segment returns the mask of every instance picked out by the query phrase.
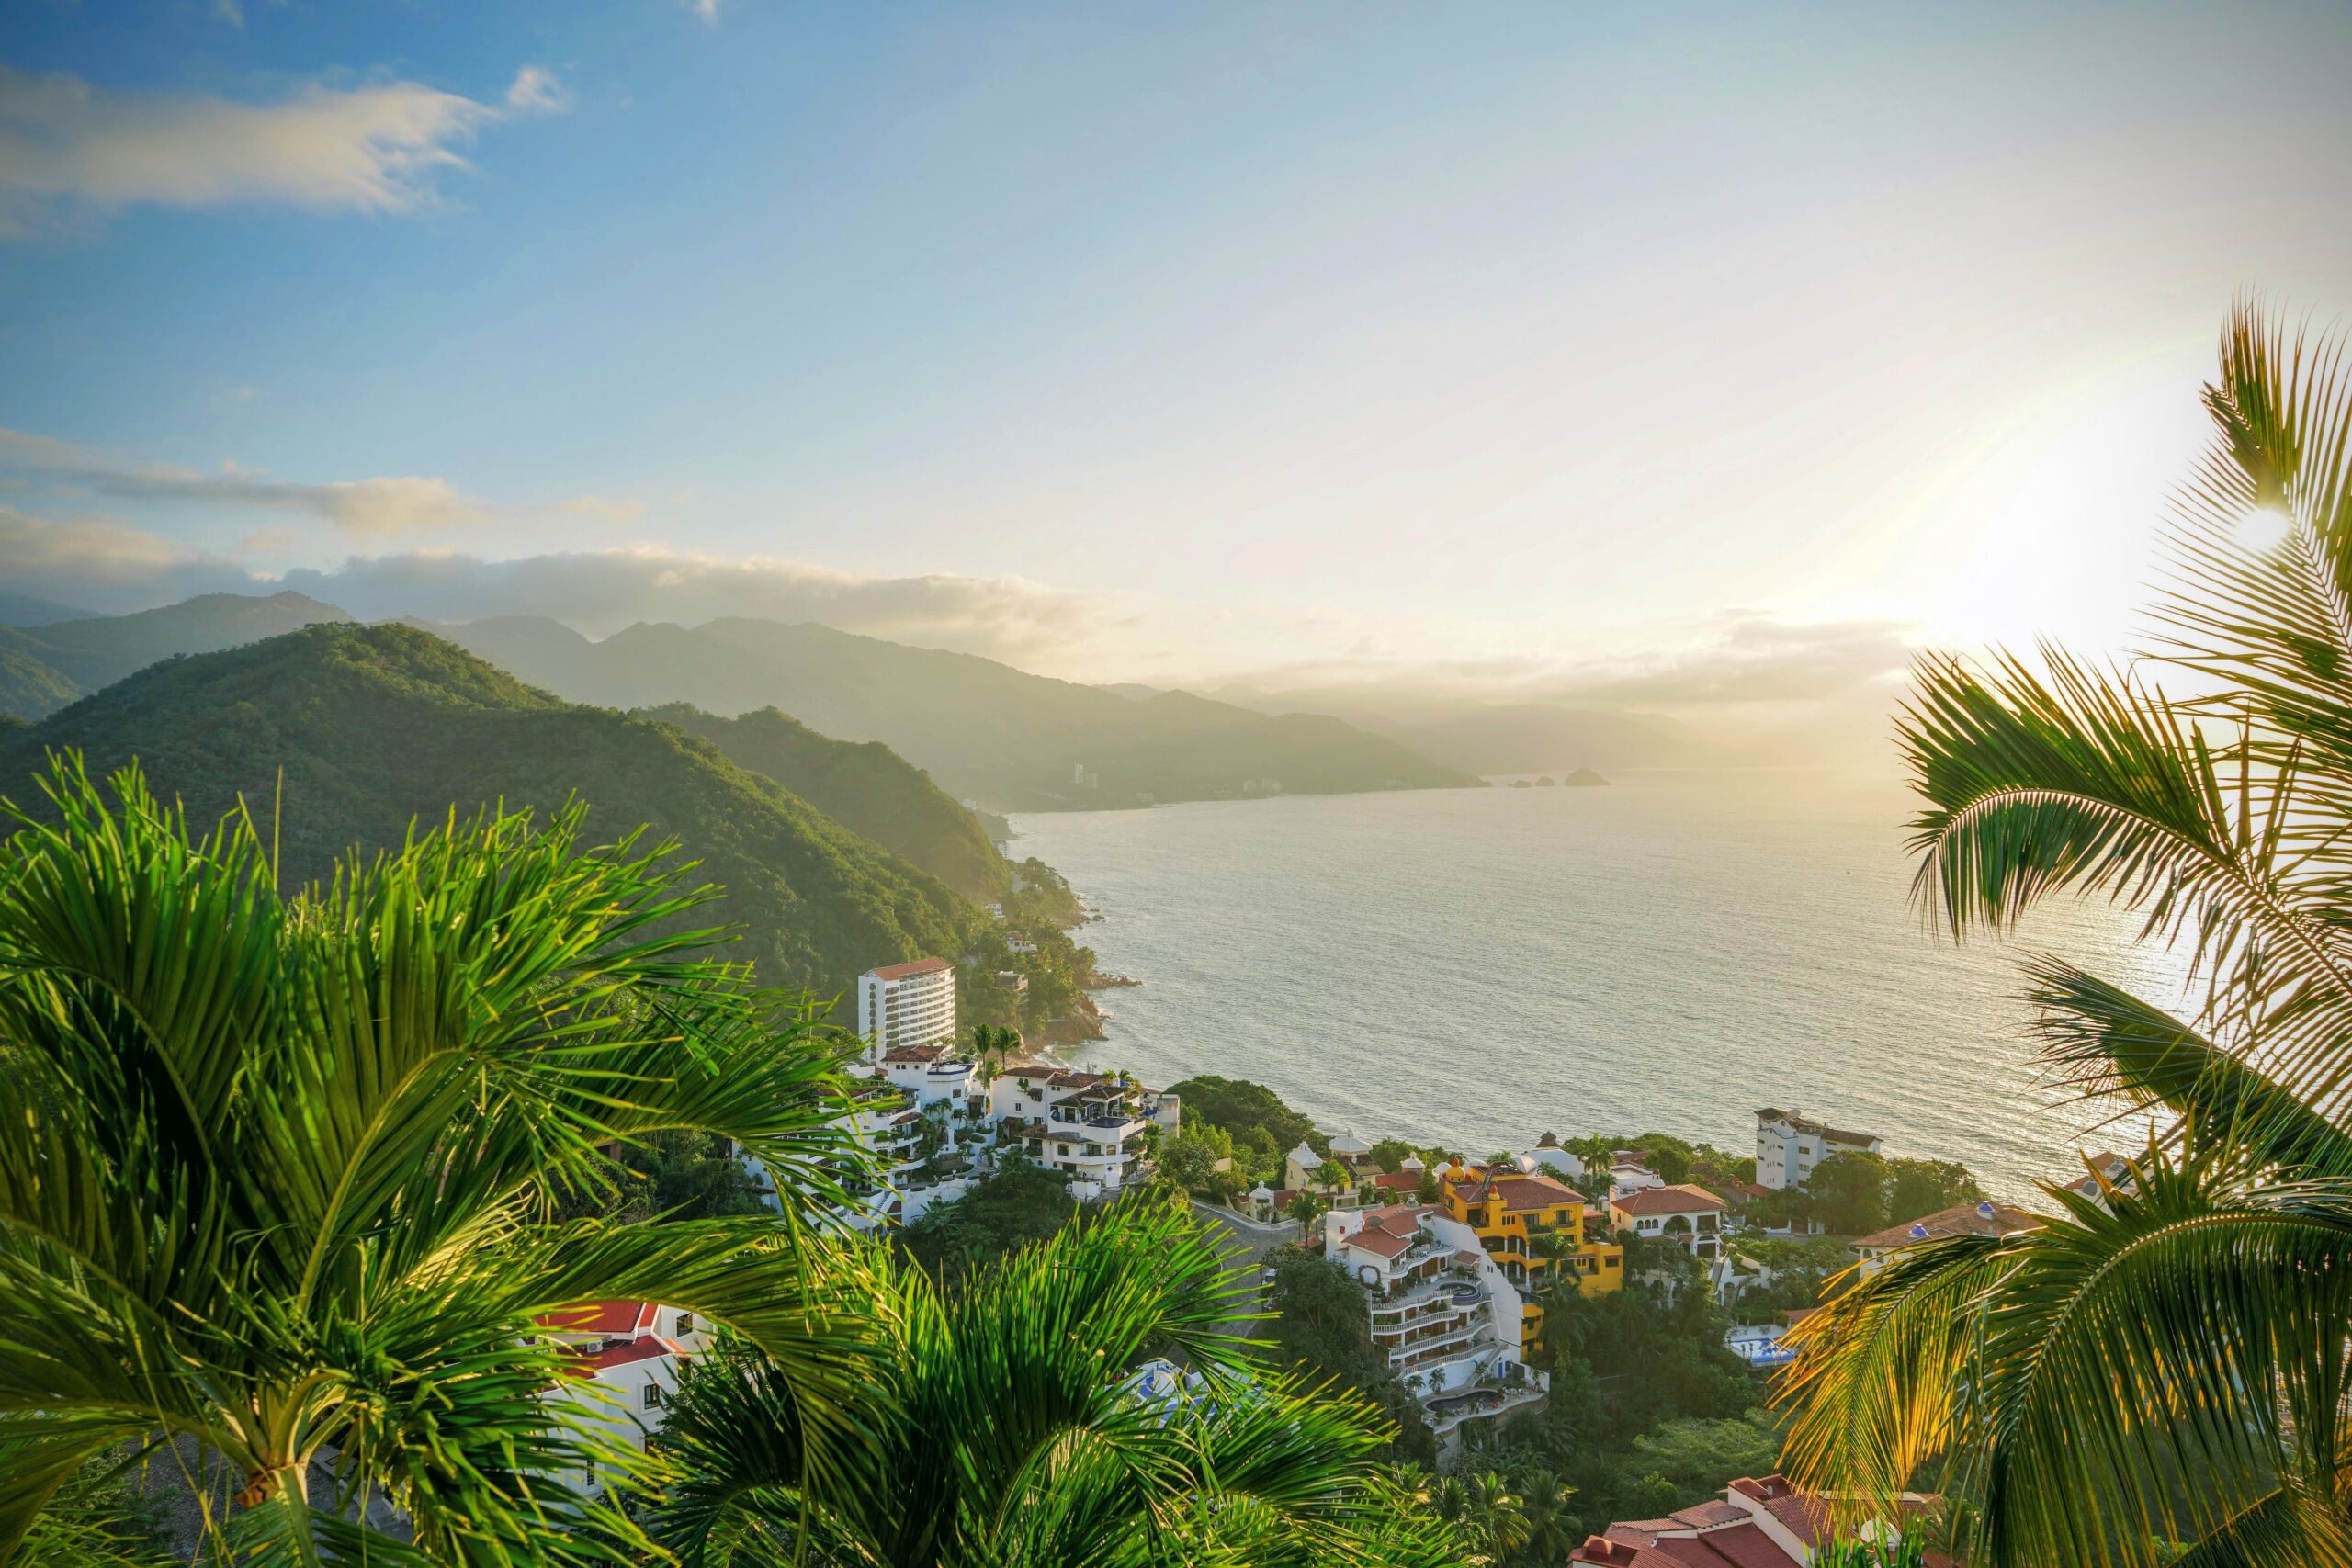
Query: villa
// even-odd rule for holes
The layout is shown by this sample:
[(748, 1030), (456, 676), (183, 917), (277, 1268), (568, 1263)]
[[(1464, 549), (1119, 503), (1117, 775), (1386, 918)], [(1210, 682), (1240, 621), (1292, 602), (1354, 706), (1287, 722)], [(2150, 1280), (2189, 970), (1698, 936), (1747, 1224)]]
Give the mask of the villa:
[[(1575, 1276), (1580, 1292), (1587, 1295), (1622, 1290), (1623, 1248), (1611, 1242), (1588, 1240), (1589, 1215), (1583, 1193), (1540, 1171), (1532, 1159), (1487, 1168), (1456, 1163), (1440, 1170), (1441, 1206), (1446, 1218), (1464, 1227), (1513, 1288), (1533, 1297), (1564, 1273)], [(1522, 1355), (1532, 1357), (1542, 1346), (1543, 1306), (1530, 1298), (1521, 1307), (1519, 1336)]]
[[(1570, 1554), (1569, 1562), (1578, 1568), (1805, 1568), (1833, 1538), (1832, 1512), (1825, 1497), (1799, 1490), (1779, 1474), (1731, 1482), (1721, 1500), (1708, 1500), (1660, 1518), (1613, 1523), (1605, 1534), (1590, 1536)], [(1895, 1500), (1896, 1512), (1905, 1517), (1937, 1507), (1937, 1499), (1906, 1493)], [(1926, 1555), (1929, 1568), (1951, 1568), (1951, 1559), (1931, 1551)]]
[(1663, 1239), (1676, 1242), (1703, 1260), (1715, 1259), (1721, 1249), (1721, 1231), (1727, 1206), (1721, 1198), (1693, 1184), (1670, 1184), (1611, 1194), (1608, 1206), (1611, 1224), (1618, 1231), (1629, 1231), (1645, 1239)]
[(1087, 1201), (1117, 1190), (1148, 1176), (1152, 1168), (1148, 1147), (1159, 1136), (1173, 1136), (1181, 1127), (1181, 1097), (1146, 1089), (1125, 1075), (1104, 1075), (1031, 1065), (1010, 1067), (992, 1085), (990, 1108), (1010, 1145), (1036, 1163), (1065, 1172), (1074, 1195)]
[(1498, 1416), (1534, 1402), (1548, 1387), (1548, 1376), (1527, 1365), (1520, 1330), (1527, 1304), (1472, 1228), (1433, 1205), (1398, 1204), (1370, 1209), (1332, 1211), (1322, 1216), (1323, 1256), (1347, 1271), (1366, 1292), (1370, 1342), (1421, 1404), (1425, 1422), (1442, 1438), (1451, 1438), (1468, 1421)]
[(565, 1348), (564, 1377), (547, 1397), (572, 1400), (589, 1420), (620, 1441), (642, 1451), (649, 1436), (662, 1426), (665, 1406), (676, 1391), (684, 1364), (707, 1342), (693, 1313), (653, 1303), (615, 1300), (544, 1314), (535, 1320), (538, 1327)]
[(1959, 1236), (1995, 1238), (2038, 1227), (2041, 1222), (2025, 1210), (1989, 1201), (1956, 1206), (1856, 1239), (1850, 1246), (1860, 1260), (1858, 1272), (1865, 1277), (1882, 1268), (1892, 1254), (1927, 1242)]

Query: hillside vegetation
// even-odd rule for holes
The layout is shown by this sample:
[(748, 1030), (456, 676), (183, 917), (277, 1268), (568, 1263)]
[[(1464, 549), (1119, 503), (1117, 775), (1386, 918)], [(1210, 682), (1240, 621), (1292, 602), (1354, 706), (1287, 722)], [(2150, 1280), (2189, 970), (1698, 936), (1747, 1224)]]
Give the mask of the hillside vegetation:
[(46, 750), (79, 747), (93, 772), (117, 768), (137, 754), (158, 792), (208, 821), (245, 799), (267, 831), (283, 765), (282, 871), (288, 881), (321, 878), (349, 846), (397, 846), (415, 818), (434, 822), (492, 802), (548, 809), (576, 794), (591, 805), (590, 829), (617, 835), (644, 823), (681, 840), (727, 897), (692, 917), (697, 923), (737, 922), (746, 936), (732, 951), (758, 962), (762, 979), (837, 993), (865, 967), (929, 954), (960, 954), (991, 921), (944, 884), (829, 818), (772, 781), (731, 763), (711, 743), (650, 719), (576, 706), (526, 685), (448, 643), (410, 627), (329, 623), (236, 649), (159, 663), (28, 728), (0, 730), (0, 790), (23, 806)]
[(934, 784), (926, 774), (883, 743), (834, 740), (772, 707), (726, 719), (681, 702), (641, 710), (642, 716), (673, 725), (709, 741), (737, 765), (767, 777), (839, 822), (978, 902), (1000, 902), (1011, 889), (1011, 871), (977, 818)]
[(289, 591), (268, 596), (208, 594), (156, 609), (119, 616), (88, 616), (0, 629), (0, 711), (34, 720), (164, 659), (242, 646), (314, 624), (352, 622), (353, 616), (334, 606)]
[(576, 701), (634, 708), (683, 701), (724, 716), (775, 707), (825, 735), (886, 743), (957, 797), (971, 797), (996, 810), (1083, 807), (1259, 794), (1270, 780), (1289, 793), (1340, 793), (1387, 788), (1473, 786), (1480, 781), (1335, 718), (1306, 714), (1266, 715), (1179, 692), (1134, 700), (1108, 691), (1036, 676), (975, 656), (910, 648), (816, 626), (734, 618), (694, 627), (640, 624), (597, 643), (545, 618), (506, 617), (433, 628), (503, 668)]

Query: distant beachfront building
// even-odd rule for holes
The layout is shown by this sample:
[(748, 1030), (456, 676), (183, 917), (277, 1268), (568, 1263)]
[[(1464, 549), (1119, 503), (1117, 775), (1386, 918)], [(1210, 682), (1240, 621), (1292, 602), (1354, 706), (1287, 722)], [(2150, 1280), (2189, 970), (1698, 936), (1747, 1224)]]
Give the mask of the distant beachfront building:
[(1181, 1130), (1182, 1097), (1147, 1089), (1129, 1077), (1015, 1064), (992, 1082), (990, 1107), (1004, 1147), (1067, 1176), (1073, 1195), (1090, 1201), (1147, 1179), (1153, 1168), (1147, 1134), (1156, 1128), (1158, 1137), (1172, 1137)]
[(1803, 1117), (1795, 1111), (1769, 1108), (1758, 1111), (1757, 1181), (1768, 1189), (1781, 1190), (1804, 1187), (1819, 1160), (1841, 1153), (1879, 1153), (1883, 1140), (1874, 1134), (1839, 1130)]
[(893, 1050), (953, 1043), (956, 1036), (956, 989), (954, 966), (945, 959), (931, 958), (868, 970), (859, 978), (857, 1032), (869, 1043), (869, 1061), (877, 1061)]

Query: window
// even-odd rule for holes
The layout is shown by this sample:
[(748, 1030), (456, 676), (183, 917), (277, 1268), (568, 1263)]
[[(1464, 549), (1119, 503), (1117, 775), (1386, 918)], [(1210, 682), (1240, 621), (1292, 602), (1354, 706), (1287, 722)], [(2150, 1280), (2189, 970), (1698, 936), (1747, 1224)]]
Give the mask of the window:
[(695, 1332), (695, 1315), (691, 1313), (681, 1313), (677, 1314), (674, 1325), (674, 1336), (681, 1338)]
[(644, 1388), (642, 1397), (643, 1406), (648, 1409), (659, 1409), (662, 1402), (662, 1390), (657, 1382), (649, 1382)]

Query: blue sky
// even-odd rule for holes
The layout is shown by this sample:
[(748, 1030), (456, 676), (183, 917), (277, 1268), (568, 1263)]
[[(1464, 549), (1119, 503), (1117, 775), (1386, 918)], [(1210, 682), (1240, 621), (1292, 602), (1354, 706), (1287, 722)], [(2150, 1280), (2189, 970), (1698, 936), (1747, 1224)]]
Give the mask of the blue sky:
[(2254, 286), (2326, 320), (2352, 306), (2352, 12), (2342, 6), (866, 6), (660, 0), (489, 6), (30, 2), (0, 25), (0, 571), (22, 590), (111, 611), (205, 587), (293, 582), (366, 614), (555, 612), (588, 627), (735, 612), (813, 617), (1090, 678), (1433, 681), (1510, 692), (1639, 680), (1695, 703), (1731, 672), (1825, 689), (1880, 678), (1919, 638), (2123, 637), (2159, 505), (2201, 439), (2192, 394), (2232, 293)]

